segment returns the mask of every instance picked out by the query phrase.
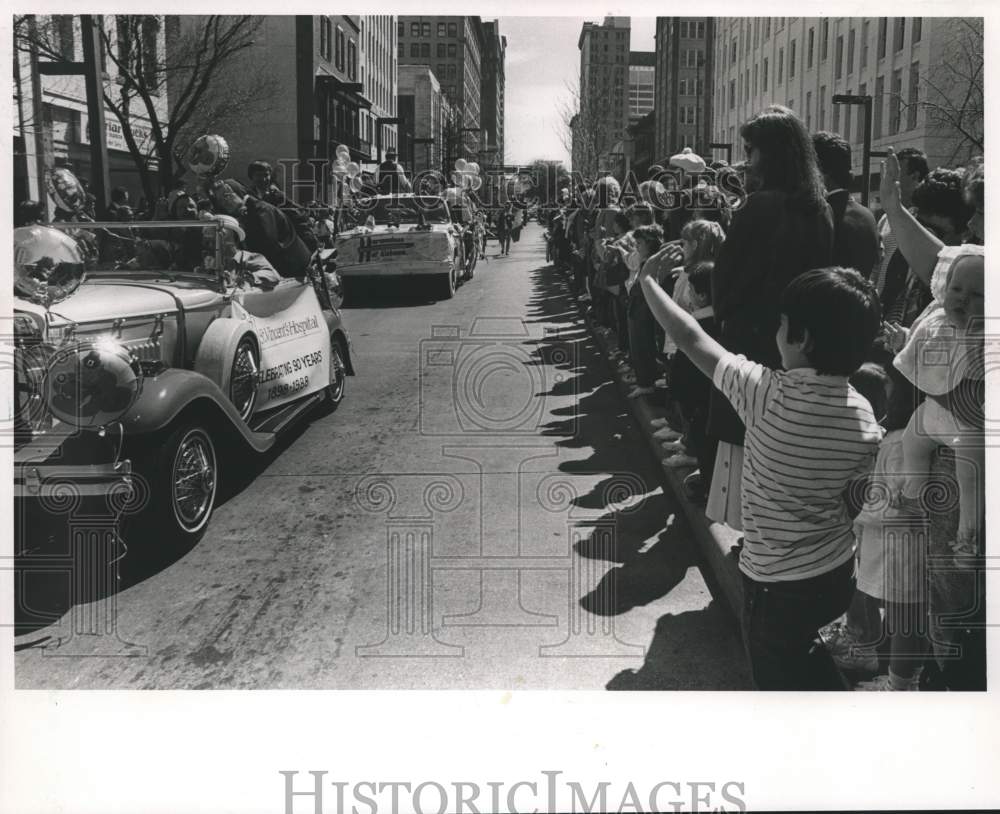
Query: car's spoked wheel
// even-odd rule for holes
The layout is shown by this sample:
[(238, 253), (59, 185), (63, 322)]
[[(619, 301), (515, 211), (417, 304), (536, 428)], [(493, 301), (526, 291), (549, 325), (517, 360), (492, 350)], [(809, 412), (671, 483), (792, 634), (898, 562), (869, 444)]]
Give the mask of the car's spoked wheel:
[(187, 535), (198, 534), (207, 523), (214, 506), (218, 485), (216, 452), (213, 444), (207, 433), (201, 427), (190, 427), (178, 438), (173, 456), (170, 479), (171, 503), (174, 519), (179, 529)]
[(253, 340), (248, 336), (244, 336), (240, 341), (234, 354), (230, 384), (230, 398), (242, 419), (247, 422), (252, 415), (257, 399), (257, 379), (259, 371), (259, 353)]
[(331, 352), (329, 376), (330, 382), (325, 391), (324, 405), (332, 411), (344, 398), (346, 387), (347, 370), (340, 344), (336, 339), (331, 338)]

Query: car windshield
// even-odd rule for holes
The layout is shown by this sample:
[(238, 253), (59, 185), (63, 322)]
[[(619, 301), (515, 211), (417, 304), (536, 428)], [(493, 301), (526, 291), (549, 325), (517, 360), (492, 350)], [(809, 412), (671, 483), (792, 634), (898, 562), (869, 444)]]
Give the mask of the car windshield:
[(219, 278), (219, 256), (216, 246), (216, 237), (219, 227), (214, 222), (176, 221), (147, 222), (53, 223), (52, 226), (66, 232), (76, 240), (84, 257), (86, 271), (90, 276), (106, 274), (196, 280), (214, 284)]
[(442, 199), (434, 196), (412, 196), (407, 197), (379, 198), (373, 199), (374, 205), (360, 207), (363, 213), (373, 215), (376, 225), (386, 225), (392, 223), (418, 224), (421, 213), (426, 224), (442, 224), (451, 222), (447, 205)]

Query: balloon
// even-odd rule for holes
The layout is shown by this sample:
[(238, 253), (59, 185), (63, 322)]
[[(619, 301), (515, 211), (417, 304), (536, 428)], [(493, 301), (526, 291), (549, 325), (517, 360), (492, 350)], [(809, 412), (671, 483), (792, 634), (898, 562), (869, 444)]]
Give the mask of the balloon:
[(360, 166), (356, 162), (350, 161), (346, 166), (346, 170), (348, 175), (352, 178), (356, 177), (360, 174), (361, 170)]
[(473, 191), (477, 191), (481, 188), (482, 184), (482, 180), (478, 175), (471, 178), (471, 186)]
[(361, 178), (357, 176), (350, 177), (350, 183), (351, 189), (355, 192), (360, 192), (363, 187), (363, 183)]
[(475, 174), (479, 174), (480, 170), (480, 167), (477, 162), (469, 162), (466, 167), (466, 171)]
[(195, 174), (201, 176), (211, 176), (220, 174), (228, 164), (230, 152), (228, 142), (220, 135), (206, 134), (199, 137), (193, 142), (187, 153), (186, 162), (190, 170)]
[(340, 178), (347, 175), (347, 169), (346, 165), (341, 162), (335, 162), (331, 167), (331, 172), (335, 177)]
[(461, 172), (451, 172), (451, 180), (453, 184), (457, 186), (461, 185), (463, 176)]
[(341, 144), (337, 146), (335, 151), (338, 158), (343, 158), (345, 161), (349, 160), (350, 154), (350, 149), (345, 145)]
[(14, 292), (16, 296), (47, 307), (66, 298), (78, 288), (85, 276), (85, 263), (78, 242), (62, 231), (49, 227), (36, 225), (13, 230), (14, 253)]
[(464, 159), (460, 158), (455, 161), (455, 169), (461, 172), (467, 171), (468, 163)]
[(86, 203), (86, 194), (80, 182), (72, 172), (65, 168), (55, 168), (48, 173), (47, 188), (50, 196), (55, 204), (61, 209), (78, 214), (84, 210)]

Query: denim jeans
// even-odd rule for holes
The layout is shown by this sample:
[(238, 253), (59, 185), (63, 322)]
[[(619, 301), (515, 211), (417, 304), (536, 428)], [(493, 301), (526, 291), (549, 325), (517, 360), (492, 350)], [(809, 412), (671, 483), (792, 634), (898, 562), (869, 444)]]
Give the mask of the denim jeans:
[(836, 667), (829, 652), (817, 641), (819, 628), (831, 622), (847, 611), (856, 587), (854, 557), (829, 572), (808, 579), (782, 582), (759, 582), (742, 575), (744, 589), (742, 622), (744, 641), (750, 659), (753, 682), (757, 690), (833, 690), (844, 689)]

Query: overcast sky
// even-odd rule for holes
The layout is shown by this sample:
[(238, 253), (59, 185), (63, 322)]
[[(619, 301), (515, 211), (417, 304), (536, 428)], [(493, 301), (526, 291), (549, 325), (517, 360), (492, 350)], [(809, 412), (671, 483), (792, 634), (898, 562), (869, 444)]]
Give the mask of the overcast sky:
[[(566, 84), (575, 85), (578, 81), (580, 53), (577, 44), (583, 21), (602, 22), (603, 16), (592, 17), (499, 17), (500, 33), (507, 37), (505, 103), (505, 156), (507, 163), (527, 163), (536, 158), (557, 159), (569, 163), (569, 152), (559, 134), (563, 126), (560, 108), (571, 99)], [(652, 51), (654, 47), (655, 17), (632, 17), (631, 51)]]

